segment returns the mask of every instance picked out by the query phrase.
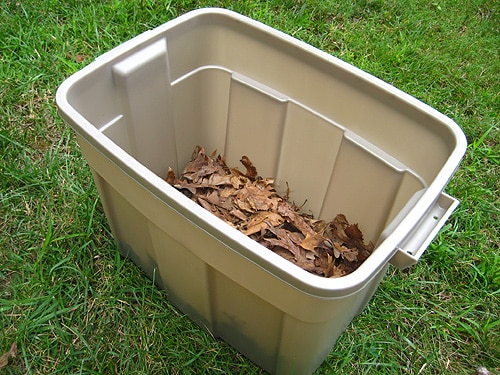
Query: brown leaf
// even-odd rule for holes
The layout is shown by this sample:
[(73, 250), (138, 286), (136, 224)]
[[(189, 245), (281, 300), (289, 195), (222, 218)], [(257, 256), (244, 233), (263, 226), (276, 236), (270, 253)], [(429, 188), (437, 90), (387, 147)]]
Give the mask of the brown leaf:
[(357, 224), (350, 224), (352, 225), (347, 225), (345, 228), (345, 232), (350, 239), (357, 241), (363, 241), (363, 236), (360, 230), (359, 229)]
[(204, 208), (208, 211), (214, 213), (214, 214), (216, 213), (216, 209), (214, 209), (213, 205), (210, 204), (205, 197), (201, 196), (198, 196), (197, 198), (197, 202)]
[(16, 357), (17, 351), (17, 346), (16, 342), (13, 342), (11, 345), (10, 350), (2, 355), (1, 357), (0, 355), (0, 369), (1, 369), (7, 366), (10, 357)]
[(243, 231), (244, 234), (249, 235), (260, 232), (263, 229), (270, 227), (276, 227), (282, 224), (284, 221), (283, 217), (277, 213), (273, 212), (263, 211), (264, 212), (259, 212), (253, 215), (252, 214), (250, 219), (247, 224), (247, 229)]
[(359, 260), (359, 253), (358, 249), (354, 248), (349, 248), (348, 251), (343, 252), (342, 254), (342, 258), (350, 262), (355, 262)]
[(314, 233), (316, 234), (307, 233), (305, 238), (304, 239), (300, 244), (301, 247), (307, 250), (314, 252), (316, 252), (315, 248), (317, 247), (327, 239), (321, 234), (318, 233)]
[(205, 200), (212, 205), (221, 206), (223, 206), (223, 203), (220, 198), (217, 190), (211, 190), (204, 195)]
[(315, 259), (314, 263), (316, 268), (315, 271), (316, 274), (326, 277), (331, 277), (335, 272), (335, 260), (331, 255), (327, 253), (326, 256), (319, 257)]
[(85, 60), (85, 55), (81, 54), (77, 54), (76, 56), (75, 54), (75, 60), (79, 63), (80, 63)]
[(230, 175), (221, 175), (216, 173), (212, 173), (214, 174), (211, 174), (206, 182), (206, 184), (215, 186), (230, 185), (232, 184), (232, 180), (231, 182), (232, 176)]
[(274, 193), (274, 192), (258, 187), (251, 183), (247, 183), (246, 185), (239, 190), (236, 194), (236, 202), (240, 208), (249, 212), (262, 211), (266, 211), (277, 204), (276, 199), (270, 198)]
[(246, 221), (247, 219), (247, 215), (240, 210), (236, 208), (233, 208), (229, 210), (229, 213), (235, 217), (242, 221)]
[(66, 56), (67, 56), (68, 59), (74, 59), (78, 63), (80, 63), (85, 60), (86, 56), (82, 54), (78, 54), (74, 55), (70, 52), (68, 52)]
[(290, 223), (296, 228), (305, 236), (309, 233), (310, 234), (315, 234), (314, 230), (310, 226), (304, 219), (303, 217), (298, 214), (296, 210), (292, 207), (290, 203), (286, 202), (281, 202), (278, 206), (277, 211), (283, 216), (289, 219)]
[(181, 190), (185, 189), (189, 191), (191, 194), (195, 195), (197, 190), (196, 189), (202, 186), (198, 184), (193, 184), (188, 182), (184, 180), (176, 180), (174, 185), (173, 186), (178, 189)]
[(226, 198), (230, 197), (235, 194), (236, 190), (235, 188), (231, 187), (225, 187), (224, 189), (220, 191), (220, 195), (222, 198)]
[(247, 229), (242, 231), (245, 235), (249, 236), (253, 234), (259, 233), (268, 228), (269, 228), (269, 224), (267, 222), (263, 221), (262, 222), (258, 222), (250, 225), (247, 225)]
[(250, 160), (247, 156), (242, 156), (242, 159), (241, 157), (240, 162), (244, 165), (246, 169), (246, 174), (244, 175), (250, 178), (250, 179), (254, 179), (257, 175), (257, 171)]
[(166, 182), (170, 184), (170, 185), (174, 185), (176, 180), (176, 176), (175, 173), (172, 168), (169, 167), (167, 173)]
[(284, 248), (291, 252), (294, 256), (297, 262), (305, 262), (306, 258), (305, 250), (299, 247), (298, 244), (303, 239), (299, 235), (283, 228), (268, 228), (277, 238), (265, 238), (272, 246), (279, 246)]
[(206, 154), (204, 149), (198, 146), (193, 154), (194, 158), (189, 162), (181, 173), (183, 177), (192, 180), (199, 175), (200, 171), (203, 175), (203, 168), (208, 165), (210, 159)]
[(344, 228), (349, 224), (344, 214), (338, 214), (332, 221), (330, 224), (332, 231), (333, 236), (341, 243), (348, 241), (349, 241), (349, 238), (345, 232)]
[(245, 186), (247, 182), (245, 178), (242, 176), (240, 176), (232, 175), (230, 180), (231, 182), (232, 187), (235, 189), (240, 189), (244, 186)]
[(331, 223), (330, 226), (331, 227), (333, 236), (340, 242), (344, 244), (348, 247), (355, 247), (363, 251), (363, 253), (367, 253), (366, 256), (374, 250), (374, 246), (372, 242), (367, 245), (364, 244), (363, 235), (359, 228), (357, 224), (349, 224), (345, 216), (346, 215), (338, 214)]

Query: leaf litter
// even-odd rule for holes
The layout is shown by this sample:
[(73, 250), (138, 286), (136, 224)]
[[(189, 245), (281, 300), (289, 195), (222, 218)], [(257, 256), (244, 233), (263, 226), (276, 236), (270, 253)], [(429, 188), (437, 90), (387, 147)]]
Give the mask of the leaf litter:
[(16, 357), (17, 351), (17, 346), (16, 342), (13, 342), (11, 346), (9, 351), (0, 356), (0, 369), (1, 369), (7, 366), (9, 361), (9, 358), (12, 357), (12, 358)]
[(365, 245), (362, 233), (357, 224), (350, 224), (345, 215), (339, 214), (330, 222), (315, 219), (311, 216), (300, 212), (300, 207), (289, 201), (289, 191), (282, 197), (275, 190), (274, 179), (259, 176), (256, 168), (247, 156), (242, 156), (240, 161), (245, 168), (244, 172), (237, 169), (228, 167), (223, 157), (214, 153), (207, 155), (204, 148), (197, 146), (190, 161), (183, 170), (179, 179), (170, 167), (165, 180), (207, 210), (262, 245), (305, 270), (313, 274), (329, 278), (341, 277), (354, 271), (367, 259), (374, 249), (372, 241)]

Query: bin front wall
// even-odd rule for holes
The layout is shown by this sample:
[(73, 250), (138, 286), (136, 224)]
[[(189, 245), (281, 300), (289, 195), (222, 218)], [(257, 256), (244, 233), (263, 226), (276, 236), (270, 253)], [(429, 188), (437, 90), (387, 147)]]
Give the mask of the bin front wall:
[(122, 173), (120, 169), (98, 152), (83, 139), (78, 138), (86, 159), (93, 165), (93, 174), (114, 236), (124, 256), (128, 256), (162, 287), (169, 293), (169, 299), (180, 309), (201, 326), (210, 330), (214, 336), (222, 338), (266, 370), (274, 374), (312, 373), (327, 356), (337, 339), (354, 317), (361, 311), (372, 296), (385, 272), (386, 266), (366, 284), (354, 293), (334, 298), (321, 298), (312, 296), (297, 289), (232, 250), (162, 203), (135, 180)]

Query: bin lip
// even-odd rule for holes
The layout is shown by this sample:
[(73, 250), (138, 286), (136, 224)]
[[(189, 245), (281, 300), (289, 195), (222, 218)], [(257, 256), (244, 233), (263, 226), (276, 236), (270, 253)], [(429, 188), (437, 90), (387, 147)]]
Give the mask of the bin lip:
[[(453, 120), (417, 99), (391, 85), (356, 67), (293, 37), (260, 22), (226, 9), (216, 8), (203, 8), (189, 12), (154, 29), (145, 32), (127, 41), (98, 57), (95, 61), (69, 77), (60, 85), (56, 93), (56, 100), (59, 114), (77, 133), (88, 141), (93, 147), (140, 184), (150, 189), (151, 193), (171, 208), (185, 216), (200, 228), (222, 243), (264, 270), (302, 292), (322, 298), (335, 298), (355, 292), (372, 279), (389, 261), (395, 253), (399, 245), (426, 211), (443, 191), (459, 164), (466, 150), (467, 144), (464, 133)], [(381, 89), (397, 96), (404, 101), (438, 119), (450, 129), (454, 136), (455, 147), (437, 175), (408, 213), (394, 229), (377, 247), (367, 260), (355, 272), (339, 278), (326, 278), (311, 274), (259, 244), (190, 200), (126, 152), (96, 128), (69, 103), (68, 94), (73, 84), (103, 65), (126, 53), (131, 48), (162, 34), (167, 30), (190, 19), (206, 15), (218, 15), (231, 18), (250, 27), (258, 29), (321, 58), (365, 80)]]

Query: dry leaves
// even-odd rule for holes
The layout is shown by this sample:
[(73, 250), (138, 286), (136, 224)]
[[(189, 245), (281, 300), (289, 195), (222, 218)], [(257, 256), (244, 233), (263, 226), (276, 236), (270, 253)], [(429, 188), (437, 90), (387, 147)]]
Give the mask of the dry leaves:
[(73, 59), (78, 63), (79, 63), (83, 62), (86, 58), (86, 56), (82, 54), (78, 54), (74, 55), (70, 52), (67, 53), (67, 58), (72, 60)]
[(288, 196), (282, 197), (276, 193), (273, 179), (260, 177), (248, 157), (244, 156), (240, 160), (246, 171), (242, 172), (235, 168), (229, 168), (221, 156), (207, 155), (204, 149), (198, 146), (194, 151), (192, 159), (177, 178), (172, 168), (168, 171), (166, 181), (181, 191), (187, 196), (215, 215), (269, 249), (309, 272), (326, 277), (341, 277), (354, 271), (370, 255), (374, 248), (372, 242), (365, 244), (362, 233), (356, 224), (350, 224), (344, 215), (339, 214), (329, 223), (322, 220), (314, 220), (311, 216), (300, 213), (298, 207), (288, 201)]
[(11, 344), (11, 346), (9, 351), (0, 356), (0, 369), (1, 369), (7, 366), (10, 357), (15, 357), (17, 352), (17, 346), (15, 342)]

